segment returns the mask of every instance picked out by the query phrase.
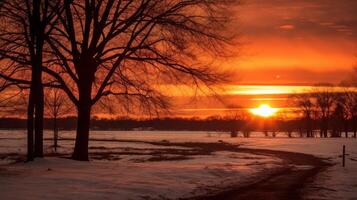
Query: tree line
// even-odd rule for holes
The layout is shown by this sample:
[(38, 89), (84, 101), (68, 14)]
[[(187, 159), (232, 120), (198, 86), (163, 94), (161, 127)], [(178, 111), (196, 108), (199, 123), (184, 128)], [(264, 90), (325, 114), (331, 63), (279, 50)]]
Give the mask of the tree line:
[(317, 133), (321, 137), (340, 137), (344, 133), (347, 138), (349, 132), (353, 132), (353, 136), (356, 137), (357, 131), (357, 88), (353, 86), (349, 87), (335, 87), (331, 85), (318, 85), (318, 86), (305, 93), (297, 94), (292, 95), (289, 100), (291, 101), (292, 105), (296, 107), (296, 112), (303, 123), (301, 130), (307, 137), (316, 137)]
[[(213, 116), (205, 118), (199, 118), (195, 117), (191, 118), (163, 118), (143, 119), (121, 118), (110, 119), (93, 117), (91, 120), (90, 130), (109, 131), (140, 131), (144, 130), (149, 131), (210, 131), (231, 133), (235, 132), (236, 136), (251, 137), (253, 132), (258, 132), (262, 135), (268, 137), (275, 137), (279, 136), (292, 137), (320, 137), (319, 131), (320, 127), (320, 119), (315, 118), (311, 120), (311, 130), (315, 133), (311, 136), (306, 128), (306, 121), (303, 117), (291, 118), (285, 118), (278, 116), (271, 118), (266, 118), (256, 117), (252, 115), (248, 117), (242, 118), (236, 115), (228, 115), (224, 116)], [(44, 128), (51, 130), (55, 127), (67, 131), (76, 129), (76, 122), (77, 118), (75, 116), (71, 117), (63, 117), (59, 118), (54, 122), (53, 118), (44, 118)], [(18, 118), (0, 118), (0, 129), (17, 129), (22, 130), (26, 128), (26, 120)], [(356, 137), (353, 121), (348, 121), (348, 129), (341, 129), (340, 131), (346, 134), (332, 134), (334, 129), (329, 129), (328, 137)]]
[(213, 65), (210, 59), (225, 56), (225, 50), (232, 40), (233, 36), (226, 31), (231, 20), (229, 11), (237, 1), (221, 0), (212, 1), (208, 0), (58, 0), (2, 0), (0, 4), (0, 49), (1, 107), (6, 111), (3, 105), (18, 105), (25, 102), (12, 99), (19, 97), (26, 100), (27, 124), (27, 160), (31, 161), (36, 157), (43, 157), (43, 136), (45, 105), (48, 89), (57, 90), (65, 95), (77, 112), (76, 137), (72, 158), (78, 160), (88, 160), (88, 145), (91, 113), (93, 109), (124, 110), (128, 112), (137, 111), (153, 115), (170, 108), (169, 92), (162, 89), (164, 85), (178, 86), (183, 85), (200, 90), (211, 91), (215, 86), (228, 80), (228, 75)]

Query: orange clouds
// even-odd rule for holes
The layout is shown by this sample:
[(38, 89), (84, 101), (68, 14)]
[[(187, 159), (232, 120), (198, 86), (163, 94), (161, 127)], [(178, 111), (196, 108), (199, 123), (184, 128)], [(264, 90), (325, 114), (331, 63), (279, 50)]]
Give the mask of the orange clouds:
[(241, 7), (237, 9), (237, 15), (239, 18), (237, 28), (241, 34), (241, 41), (244, 45), (241, 49), (241, 55), (231, 65), (236, 66), (241, 84), (249, 84), (253, 83), (262, 84), (295, 84), (304, 84), (306, 83), (311, 84), (321, 82), (331, 82), (336, 83), (342, 80), (357, 63), (357, 16), (355, 9), (357, 6), (357, 1), (351, 0), (343, 0), (339, 1), (327, 0), (320, 0), (312, 1), (306, 0), (296, 1), (274, 0), (248, 0)]
[(279, 26), (280, 29), (287, 30), (291, 30), (295, 28), (295, 26), (290, 24), (287, 24)]
[(355, 51), (355, 45), (347, 40), (339, 38), (321, 38), (307, 37), (303, 35), (299, 38), (292, 38), (276, 37), (274, 36), (262, 38), (258, 37), (250, 37), (247, 39), (251, 41), (246, 47), (242, 47), (246, 50), (244, 55), (238, 62), (239, 66), (246, 68), (263, 68), (270, 67), (274, 68), (285, 67), (292, 68), (301, 67), (319, 71), (335, 69), (351, 69), (356, 62)]

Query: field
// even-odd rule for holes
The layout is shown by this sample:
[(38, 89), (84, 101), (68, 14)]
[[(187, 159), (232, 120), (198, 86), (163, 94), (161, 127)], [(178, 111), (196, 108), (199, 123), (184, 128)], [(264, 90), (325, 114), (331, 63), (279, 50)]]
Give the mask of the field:
[[(261, 180), (269, 180), (278, 174), (284, 180), (295, 173), (307, 171), (315, 167), (309, 160), (316, 157), (322, 162), (327, 163), (326, 167), (319, 167), (315, 174), (305, 179), (302, 184), (303, 188), (296, 188), (297, 193), (304, 199), (357, 199), (357, 185), (355, 180), (357, 176), (357, 140), (352, 138), (329, 138), (323, 139), (287, 138), (282, 134), (275, 138), (263, 138), (257, 133), (251, 138), (230, 138), (228, 133), (208, 132), (134, 131), (92, 131), (90, 145), (91, 159), (90, 163), (73, 161), (65, 158), (70, 156), (73, 146), (74, 132), (60, 132), (59, 150), (55, 153), (52, 146), (52, 132), (45, 132), (45, 151), (48, 156), (43, 159), (38, 159), (33, 163), (17, 162), (24, 157), (26, 146), (25, 131), (9, 131), (1, 130), (0, 135), (0, 198), (5, 199), (75, 199), (79, 198), (88, 199), (204, 199), (218, 197), (217, 194), (233, 192), (250, 185), (256, 186), (256, 195), (262, 187)], [(345, 169), (341, 165), (342, 145), (346, 145), (348, 155)], [(297, 179), (289, 178), (290, 182)], [(292, 187), (286, 189), (292, 192)], [(247, 188), (246, 196), (250, 193)], [(303, 154), (284, 153), (293, 152)], [(254, 191), (254, 187), (248, 189)]]

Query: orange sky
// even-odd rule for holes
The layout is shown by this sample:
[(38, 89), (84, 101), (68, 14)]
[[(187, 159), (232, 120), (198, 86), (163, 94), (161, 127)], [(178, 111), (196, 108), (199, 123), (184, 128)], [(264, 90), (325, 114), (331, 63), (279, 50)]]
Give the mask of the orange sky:
[[(353, 66), (357, 66), (357, 0), (241, 0), (242, 4), (234, 10), (235, 16), (230, 30), (238, 34), (237, 54), (223, 63), (226, 68), (233, 69), (235, 75), (232, 85), (226, 86), (228, 90), (222, 98), (222, 102), (209, 98), (200, 99), (196, 102), (187, 100), (188, 89), (184, 89), (177, 94), (173, 94), (174, 105), (179, 109), (174, 110), (174, 115), (181, 116), (204, 116), (221, 114), (226, 112), (227, 108), (237, 107), (248, 108), (256, 107), (265, 103), (269, 104), (273, 107), (289, 107), (287, 100), (288, 94), (294, 92), (297, 86), (307, 87), (319, 83), (332, 83), (337, 84), (351, 74)], [(179, 91), (168, 88), (166, 91)], [(276, 85), (283, 86), (280, 90)]]
[(238, 36), (236, 48), (237, 54), (223, 62), (220, 66), (233, 70), (235, 75), (232, 85), (223, 86), (226, 90), (219, 100), (209, 97), (199, 97), (194, 101), (189, 101), (188, 97), (193, 92), (186, 87), (179, 89), (167, 88), (163, 91), (170, 91), (173, 96), (174, 112), (168, 116), (179, 116), (190, 117), (194, 116), (205, 117), (213, 115), (229, 115), (233, 111), (258, 107), (262, 104), (268, 104), (275, 108), (291, 109), (288, 98), (291, 93), (301, 91), (319, 83), (330, 83), (337, 84), (348, 78), (357, 62), (357, 0), (352, 0), (242, 0), (242, 4), (235, 9), (235, 18), (232, 23), (230, 31), (236, 32)]
[[(350, 76), (353, 67), (357, 65), (357, 0), (299, 0), (295, 1), (283, 0), (243, 0), (241, 5), (235, 10), (236, 18), (232, 24), (232, 31), (238, 32), (238, 42), (242, 45), (238, 46), (239, 55), (223, 64), (229, 68), (233, 68), (237, 75), (227, 95), (223, 96), (224, 104), (211, 99), (201, 100), (195, 104), (185, 104), (177, 113), (184, 116), (196, 115), (203, 116), (228, 113), (227, 107), (236, 107), (251, 108), (266, 103), (274, 107), (290, 107), (286, 97), (297, 90), (319, 83), (330, 83), (337, 84)], [(275, 85), (284, 86), (279, 88)]]
[(239, 41), (243, 44), (240, 48), (240, 56), (229, 63), (239, 71), (238, 83), (243, 84), (287, 84), (291, 85), (312, 84), (320, 82), (328, 82), (337, 83), (346, 77), (351, 70), (357, 63), (357, 1), (351, 0), (301, 0), (297, 1), (275, 0), (244, 0), (242, 5), (237, 8), (236, 12), (237, 18), (234, 22), (234, 30), (240, 34)]

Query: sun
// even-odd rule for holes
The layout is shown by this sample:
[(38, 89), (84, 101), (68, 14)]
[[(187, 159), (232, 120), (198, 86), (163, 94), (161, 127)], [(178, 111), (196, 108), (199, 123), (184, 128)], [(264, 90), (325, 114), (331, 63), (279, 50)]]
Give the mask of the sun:
[(278, 110), (277, 108), (271, 108), (270, 105), (266, 104), (262, 104), (257, 108), (250, 109), (251, 112), (256, 115), (263, 117), (269, 117), (274, 115)]

